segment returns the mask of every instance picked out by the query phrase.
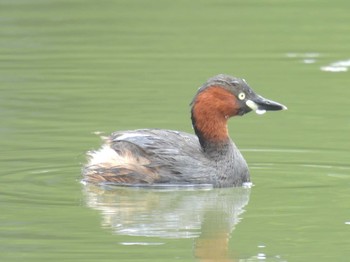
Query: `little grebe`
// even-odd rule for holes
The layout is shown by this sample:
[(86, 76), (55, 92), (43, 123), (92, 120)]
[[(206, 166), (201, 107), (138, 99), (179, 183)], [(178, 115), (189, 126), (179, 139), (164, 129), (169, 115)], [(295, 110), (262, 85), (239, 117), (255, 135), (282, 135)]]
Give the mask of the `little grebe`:
[(209, 79), (199, 90), (192, 101), (191, 117), (194, 130), (197, 136), (183, 132), (157, 129), (144, 129), (129, 131), (119, 131), (112, 134), (106, 139), (105, 143), (99, 150), (88, 152), (89, 162), (83, 169), (84, 181), (94, 183), (110, 183), (126, 186), (174, 185), (196, 185), (205, 184), (220, 187), (240, 186), (244, 183), (250, 181), (247, 163), (233, 142), (228, 135), (227, 122), (229, 118), (238, 115), (243, 115), (253, 110), (260, 115), (265, 112), (288, 109), (283, 105), (264, 98), (256, 94), (243, 79), (221, 74)]

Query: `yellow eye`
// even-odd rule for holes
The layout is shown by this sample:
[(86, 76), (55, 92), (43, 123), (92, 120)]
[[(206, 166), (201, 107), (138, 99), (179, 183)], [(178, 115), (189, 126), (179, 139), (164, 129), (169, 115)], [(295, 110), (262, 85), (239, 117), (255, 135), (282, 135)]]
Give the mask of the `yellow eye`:
[(238, 97), (240, 100), (244, 100), (245, 98), (245, 93), (241, 92), (242, 93), (239, 93)]

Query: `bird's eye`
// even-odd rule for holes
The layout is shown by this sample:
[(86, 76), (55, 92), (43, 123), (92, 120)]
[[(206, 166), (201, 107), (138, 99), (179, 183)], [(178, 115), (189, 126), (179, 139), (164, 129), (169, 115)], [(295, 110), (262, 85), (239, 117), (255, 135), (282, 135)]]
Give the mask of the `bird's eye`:
[(241, 92), (242, 93), (239, 93), (238, 97), (240, 100), (244, 100), (245, 98), (245, 93)]

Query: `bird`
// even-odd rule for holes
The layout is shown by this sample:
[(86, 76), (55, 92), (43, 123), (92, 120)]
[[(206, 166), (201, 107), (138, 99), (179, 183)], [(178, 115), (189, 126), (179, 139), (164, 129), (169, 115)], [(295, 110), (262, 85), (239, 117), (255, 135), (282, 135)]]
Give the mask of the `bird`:
[(286, 110), (288, 108), (280, 103), (264, 98), (253, 91), (244, 78), (239, 78), (224, 74), (220, 74), (208, 79), (198, 90), (190, 104), (192, 125), (195, 135), (180, 131), (161, 129), (144, 129), (117, 131), (106, 137), (102, 146), (98, 149), (87, 152), (87, 162), (82, 169), (83, 182), (97, 184), (110, 184), (120, 186), (135, 186), (139, 187), (156, 186), (194, 186), (207, 185), (215, 188), (230, 187), (238, 187), (250, 182), (250, 176), (248, 166), (246, 161), (229, 135), (227, 123), (230, 118), (236, 116), (241, 116), (252, 111), (262, 114), (268, 111)]

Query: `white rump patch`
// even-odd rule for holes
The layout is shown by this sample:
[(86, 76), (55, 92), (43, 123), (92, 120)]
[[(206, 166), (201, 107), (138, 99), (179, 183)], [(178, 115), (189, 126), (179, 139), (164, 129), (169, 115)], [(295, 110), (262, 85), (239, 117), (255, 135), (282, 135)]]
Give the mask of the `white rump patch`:
[(94, 151), (90, 151), (88, 152), (88, 156), (90, 157), (88, 165), (97, 165), (105, 167), (111, 167), (113, 162), (115, 165), (120, 164), (122, 157), (114, 150), (108, 145), (104, 145), (98, 150)]
[(149, 164), (149, 160), (143, 157), (133, 155), (131, 152), (126, 151), (124, 155), (120, 155), (113, 149), (107, 144), (104, 144), (99, 150), (93, 151), (88, 152), (88, 156), (90, 157), (88, 165), (91, 166), (97, 166), (105, 168), (109, 168), (118, 166), (137, 165), (144, 165)]

